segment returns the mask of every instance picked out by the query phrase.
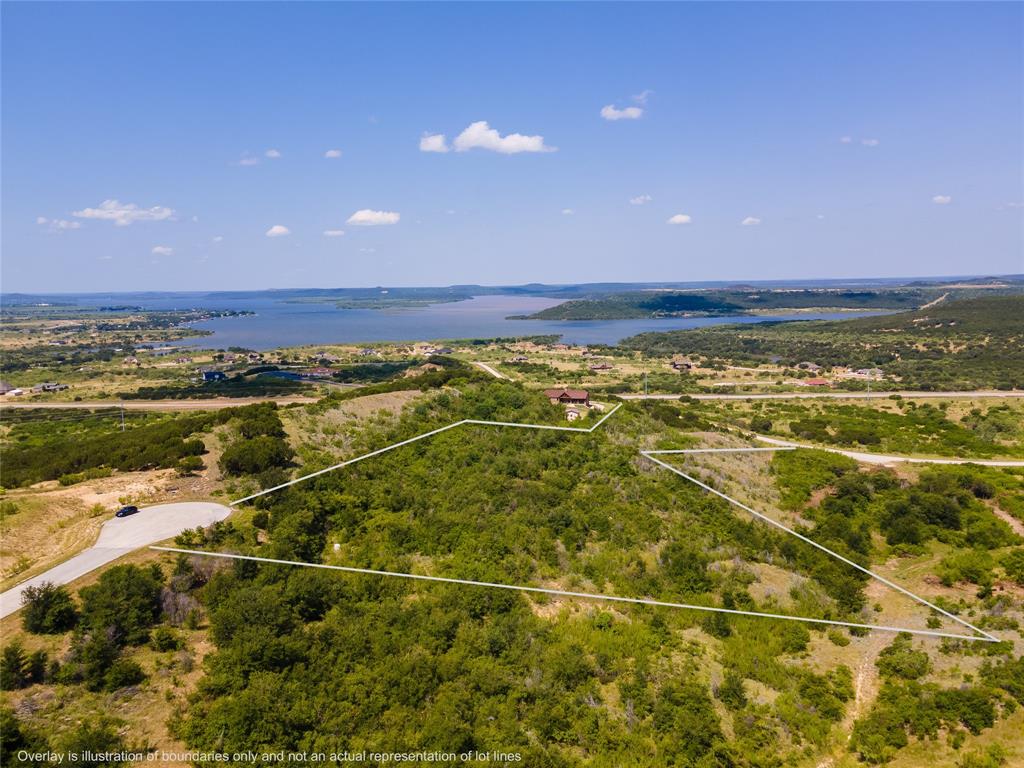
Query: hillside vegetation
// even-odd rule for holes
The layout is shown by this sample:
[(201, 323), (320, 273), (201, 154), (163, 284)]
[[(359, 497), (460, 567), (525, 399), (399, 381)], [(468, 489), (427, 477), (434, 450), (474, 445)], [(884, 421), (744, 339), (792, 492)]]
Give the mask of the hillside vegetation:
[(647, 333), (624, 340), (621, 346), (653, 355), (700, 354), (713, 360), (752, 363), (774, 362), (793, 366), (808, 360), (823, 366), (880, 367), (903, 388), (927, 390), (962, 390), (978, 388), (1024, 389), (1024, 295), (982, 297), (949, 302), (909, 312), (839, 321), (800, 321)]

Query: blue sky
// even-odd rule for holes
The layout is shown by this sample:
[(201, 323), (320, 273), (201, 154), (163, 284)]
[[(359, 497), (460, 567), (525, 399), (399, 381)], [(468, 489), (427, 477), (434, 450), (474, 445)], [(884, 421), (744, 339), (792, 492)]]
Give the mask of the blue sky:
[(1009, 3), (627, 4), (3, 3), (2, 286), (5, 291), (161, 290), (480, 283), (782, 279), (1024, 272), (1023, 6)]

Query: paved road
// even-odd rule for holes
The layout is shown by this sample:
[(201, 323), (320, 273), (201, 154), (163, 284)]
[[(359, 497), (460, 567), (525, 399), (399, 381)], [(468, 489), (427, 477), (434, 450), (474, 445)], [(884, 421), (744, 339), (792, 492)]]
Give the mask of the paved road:
[(911, 457), (900, 455), (887, 455), (847, 450), (829, 447), (799, 443), (760, 435), (755, 435), (756, 439), (776, 446), (817, 449), (841, 454), (862, 462), (874, 464), (888, 464), (901, 462), (951, 465), (962, 464), (974, 464), (1001, 467), (1024, 467), (1024, 460), (996, 460), (953, 458), (931, 458)]
[(22, 583), (0, 595), (0, 619), (20, 609), (22, 591), (28, 586), (37, 586), (42, 583), (66, 584), (138, 548), (174, 537), (186, 529), (209, 525), (227, 517), (231, 510), (224, 505), (207, 502), (180, 502), (146, 507), (136, 514), (126, 518), (112, 518), (105, 522), (95, 545), (49, 570)]
[(300, 403), (305, 404), (317, 402), (318, 398), (299, 396), (273, 398), (217, 398), (197, 400), (130, 400), (122, 402), (118, 401), (92, 401), (66, 402), (50, 401), (40, 402), (4, 400), (0, 406), (0, 412), (7, 409), (110, 409), (123, 407), (127, 411), (145, 411), (152, 410), (175, 411), (208, 410), (248, 405), (263, 402), (274, 402), (280, 405)]
[[(823, 398), (840, 399), (885, 399), (897, 394), (904, 398), (1015, 398), (1024, 397), (1024, 391), (986, 391), (937, 392), (933, 391), (907, 391), (849, 392), (827, 391), (770, 393), (734, 394), (705, 393), (688, 395), (697, 400), (770, 400)], [(617, 394), (616, 396), (625, 400), (677, 400), (683, 395), (677, 394)]]
[(498, 371), (490, 365), (486, 363), (480, 362), (474, 362), (473, 364), (479, 367), (488, 373), (495, 377), (499, 379), (508, 379), (508, 377)]

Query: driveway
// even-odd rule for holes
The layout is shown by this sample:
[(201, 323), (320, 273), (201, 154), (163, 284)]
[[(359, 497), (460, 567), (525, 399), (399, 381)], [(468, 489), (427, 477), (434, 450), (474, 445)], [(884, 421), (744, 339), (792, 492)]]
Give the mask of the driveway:
[(22, 591), (29, 586), (37, 586), (43, 583), (66, 584), (141, 547), (171, 538), (187, 529), (207, 526), (226, 518), (231, 511), (227, 506), (209, 502), (182, 502), (145, 507), (136, 514), (125, 518), (110, 518), (102, 527), (96, 544), (77, 555), (39, 575), (27, 580), (0, 595), (0, 619), (20, 609)]
[(900, 455), (887, 455), (840, 449), (826, 446), (805, 444), (758, 435), (756, 439), (776, 446), (820, 450), (841, 454), (861, 462), (882, 465), (900, 462), (950, 465), (971, 464), (1000, 467), (1024, 467), (1024, 460), (999, 460), (956, 458), (934, 458), (912, 457)]

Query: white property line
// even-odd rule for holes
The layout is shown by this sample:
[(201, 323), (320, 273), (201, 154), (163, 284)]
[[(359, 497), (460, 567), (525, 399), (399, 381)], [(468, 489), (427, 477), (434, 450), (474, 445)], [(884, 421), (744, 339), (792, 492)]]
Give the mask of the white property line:
[(917, 630), (886, 627), (893, 631), (902, 631), (917, 634), (935, 634), (941, 636), (999, 643), (999, 639), (951, 613), (935, 605), (916, 594), (773, 519), (757, 511), (737, 500), (665, 462), (655, 458), (654, 455), (720, 452), (757, 452), (781, 450), (795, 450), (791, 445), (777, 448), (700, 449), (664, 450), (640, 451), (649, 460), (695, 484), (705, 490), (720, 497), (739, 508), (837, 559), (954, 621), (982, 635), (982, 637), (944, 634)]
[(576, 598), (598, 600), (718, 613), (865, 629), (908, 633), (953, 639), (982, 640), (986, 638), (926, 630), (922, 630), (786, 615), (671, 602), (642, 598), (637, 598), (490, 582), (354, 567), (286, 560), (236, 554), (151, 545), (151, 550), (189, 555), (331, 570), (369, 575), (501, 589)]
[(230, 502), (228, 506), (234, 506), (239, 504), (333, 471), (443, 432), (466, 424), (562, 431), (578, 433), (589, 433), (594, 431), (622, 406), (620, 402), (595, 424), (589, 428), (505, 422), (465, 419), (390, 445), (317, 471)]
[[(600, 600), (804, 622), (809, 623), (897, 632), (955, 639), (995, 642), (999, 639), (866, 568), (696, 479), (669, 464), (654, 457), (655, 455), (772, 452), (780, 450), (795, 450), (791, 446), (764, 448), (717, 448), (639, 451), (644, 457), (770, 524), (832, 556), (933, 610), (978, 633), (982, 637), (925, 630), (785, 615), (618, 596), (450, 578), (345, 566), (339, 566), (155, 546), (150, 549), (186, 554), (335, 570), (344, 572), (459, 584)], [(465, 419), (368, 453), (231, 502), (233, 506), (443, 432), (465, 424), (550, 430), (589, 434), (602, 425), (622, 404), (620, 403), (591, 427), (585, 428)]]

